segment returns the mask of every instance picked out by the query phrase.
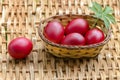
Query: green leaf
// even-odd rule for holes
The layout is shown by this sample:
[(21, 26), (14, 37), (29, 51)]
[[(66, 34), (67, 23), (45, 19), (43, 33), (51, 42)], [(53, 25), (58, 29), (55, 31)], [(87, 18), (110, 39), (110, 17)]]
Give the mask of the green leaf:
[(103, 13), (108, 14), (108, 13), (111, 14), (113, 13), (113, 10), (108, 6), (106, 6), (103, 12)]
[[(109, 27), (111, 23), (115, 23), (116, 22), (114, 16), (112, 15), (113, 13), (113, 11), (111, 7), (107, 6), (104, 7), (106, 8), (102, 8), (102, 6), (96, 2), (92, 2), (92, 7), (88, 8), (90, 9), (94, 12), (96, 17), (103, 20), (104, 22), (106, 27), (108, 28)], [(98, 23), (96, 21), (98, 21), (98, 18), (95, 22), (97, 23), (94, 24)]]
[(110, 22), (112, 23), (116, 23), (115, 18), (114, 19), (113, 15), (109, 14), (105, 16), (108, 18), (109, 18)]
[(95, 17), (102, 19), (101, 15), (102, 17), (102, 14), (96, 13), (95, 13)]
[(90, 7), (92, 11), (93, 10), (96, 14), (97, 11), (97, 13), (101, 13), (102, 11), (102, 6), (95, 2), (92, 2), (92, 7)]
[(98, 12), (102, 12), (102, 6), (99, 4), (95, 2), (93, 2), (93, 4), (97, 10)]
[(92, 11), (97, 12), (97, 9), (94, 7), (89, 7)]
[(103, 17), (103, 21), (104, 21), (106, 27), (108, 28), (110, 24), (109, 20), (105, 17)]

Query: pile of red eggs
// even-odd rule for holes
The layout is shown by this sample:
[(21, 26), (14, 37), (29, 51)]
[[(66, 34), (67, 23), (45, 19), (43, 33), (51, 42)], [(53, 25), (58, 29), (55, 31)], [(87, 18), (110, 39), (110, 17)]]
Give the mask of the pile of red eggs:
[(82, 18), (76, 18), (78, 19), (74, 19), (70, 21), (67, 25), (68, 26), (63, 27), (63, 26), (60, 22), (56, 21), (52, 21), (47, 24), (44, 30), (44, 34), (47, 39), (55, 43), (65, 45), (87, 45), (94, 44), (102, 42), (105, 38), (105, 36), (102, 30), (101, 30), (97, 28), (96, 27), (91, 29), (89, 24), (88, 21)]

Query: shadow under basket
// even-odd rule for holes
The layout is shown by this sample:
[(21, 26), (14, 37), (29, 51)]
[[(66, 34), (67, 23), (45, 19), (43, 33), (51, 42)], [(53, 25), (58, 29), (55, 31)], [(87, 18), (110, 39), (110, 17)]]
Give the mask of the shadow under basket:
[(103, 47), (110, 39), (111, 32), (111, 28), (109, 27), (110, 28), (106, 28), (103, 21), (99, 19), (96, 25), (96, 27), (100, 29), (104, 32), (105, 36), (105, 40), (99, 43), (95, 44), (88, 45), (82, 46), (77, 46), (67, 45), (63, 45), (52, 42), (45, 38), (44, 33), (43, 35), (44, 29), (49, 22), (55, 20), (59, 22), (64, 26), (65, 26), (72, 20), (78, 18), (82, 18), (87, 20), (89, 24), (90, 28), (92, 28), (91, 26), (94, 24), (97, 19), (97, 18), (90, 15), (80, 15), (72, 14), (68, 14), (66, 15), (59, 15), (53, 16), (44, 20), (43, 19), (40, 23), (39, 29), (38, 27), (38, 32), (42, 40), (43, 40), (46, 52), (53, 54), (54, 56), (61, 57), (75, 58), (90, 57), (94, 57), (98, 55)]

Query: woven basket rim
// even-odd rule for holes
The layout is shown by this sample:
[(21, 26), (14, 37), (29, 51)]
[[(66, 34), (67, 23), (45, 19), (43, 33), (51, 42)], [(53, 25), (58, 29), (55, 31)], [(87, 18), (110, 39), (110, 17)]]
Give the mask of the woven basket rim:
[[(110, 40), (112, 29), (111, 31), (111, 27), (108, 28), (108, 33), (106, 34), (106, 38), (104, 39), (105, 40), (99, 43), (87, 45), (82, 46), (80, 45), (64, 45), (55, 43), (45, 38), (45, 37), (41, 31), (42, 26), (39, 26), (38, 29), (38, 33), (42, 40), (46, 43), (50, 45), (63, 48), (72, 49), (76, 49), (80, 48), (78, 49), (89, 48), (93, 48), (104, 45)], [(52, 16), (48, 18), (41, 20), (40, 24), (45, 21), (54, 17), (67, 16), (73, 16), (71, 15), (78, 16), (89, 16), (93, 18), (98, 18), (91, 15), (90, 15), (82, 14), (84, 15), (74, 14), (65, 14), (63, 15), (58, 15)], [(104, 21), (100, 19), (102, 22)]]

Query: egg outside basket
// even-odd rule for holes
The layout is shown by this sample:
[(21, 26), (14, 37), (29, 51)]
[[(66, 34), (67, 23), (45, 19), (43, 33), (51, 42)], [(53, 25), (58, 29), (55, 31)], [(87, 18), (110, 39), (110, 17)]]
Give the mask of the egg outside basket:
[(111, 32), (111, 28), (109, 27), (110, 28), (106, 28), (103, 21), (102, 20), (98, 20), (97, 24), (96, 25), (99, 29), (103, 30), (104, 33), (106, 38), (105, 39), (105, 40), (100, 43), (90, 45), (80, 46), (75, 46), (65, 45), (57, 44), (48, 40), (49, 39), (46, 39), (43, 33), (44, 29), (48, 22), (55, 20), (60, 22), (63, 26), (66, 26), (72, 19), (79, 18), (83, 18), (87, 20), (89, 22), (90, 28), (92, 28), (91, 26), (93, 25), (97, 18), (90, 15), (80, 15), (72, 14), (68, 14), (66, 15), (59, 15), (53, 16), (44, 20), (41, 21), (40, 24), (38, 31), (39, 34), (44, 43), (45, 48), (46, 52), (53, 54), (54, 56), (61, 57), (77, 58), (86, 57), (94, 57), (98, 55), (103, 47), (110, 39)]

